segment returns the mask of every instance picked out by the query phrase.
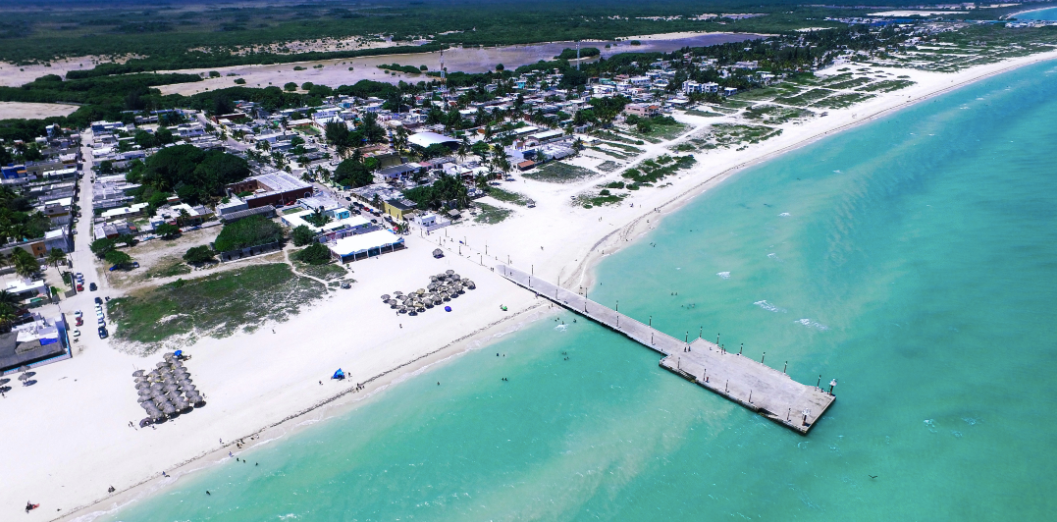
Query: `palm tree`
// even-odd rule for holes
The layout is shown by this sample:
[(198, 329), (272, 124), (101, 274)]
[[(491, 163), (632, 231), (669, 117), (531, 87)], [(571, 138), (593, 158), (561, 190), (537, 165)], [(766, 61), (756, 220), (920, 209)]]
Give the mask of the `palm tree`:
[(7, 266), (11, 266), (12, 265), (12, 261), (10, 256), (6, 255), (7, 254), (0, 253), (0, 269)]
[(0, 326), (5, 332), (10, 330), (11, 323), (16, 319), (14, 306), (3, 304), (0, 307)]
[(15, 295), (6, 290), (0, 290), (0, 308), (5, 306), (12, 307), (18, 306), (22, 301)]
[(52, 248), (47, 257), (47, 263), (57, 268), (59, 263), (65, 263), (67, 260), (67, 254), (60, 249), (56, 248)]

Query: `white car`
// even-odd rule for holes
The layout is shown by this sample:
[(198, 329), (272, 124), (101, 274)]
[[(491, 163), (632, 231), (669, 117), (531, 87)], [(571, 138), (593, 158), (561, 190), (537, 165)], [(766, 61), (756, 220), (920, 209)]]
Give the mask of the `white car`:
[(82, 334), (81, 333), (79, 329), (74, 329), (72, 333), (73, 333), (73, 337), (77, 338), (78, 337)]
[(76, 318), (81, 318), (83, 317), (83, 313), (79, 310), (78, 310), (74, 312), (75, 319)]

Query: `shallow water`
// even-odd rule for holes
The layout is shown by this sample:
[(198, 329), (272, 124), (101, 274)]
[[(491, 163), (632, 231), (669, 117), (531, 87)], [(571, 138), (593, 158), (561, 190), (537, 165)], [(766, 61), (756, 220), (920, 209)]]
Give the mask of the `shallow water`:
[(1045, 9), (1034, 11), (1020, 13), (1015, 16), (1015, 19), (1020, 20), (1043, 20), (1048, 21), (1057, 20), (1057, 8), (1053, 8), (1051, 9)]
[(824, 520), (1044, 520), (1057, 506), (1049, 487), (1055, 483), (1054, 350), (1057, 291), (1057, 67), (1051, 62), (998, 76), (794, 152), (738, 175), (670, 216), (648, 237), (602, 262), (592, 298), (646, 321), (676, 336), (702, 334), (759, 357), (810, 384), (838, 377), (837, 402), (806, 438), (790, 432), (658, 368), (656, 354), (611, 332), (561, 311), (509, 338), (396, 387), (369, 405), (242, 456), (260, 466), (230, 462), (183, 480), (175, 487), (108, 518), (123, 521), (218, 520), (671, 520), (675, 519)]

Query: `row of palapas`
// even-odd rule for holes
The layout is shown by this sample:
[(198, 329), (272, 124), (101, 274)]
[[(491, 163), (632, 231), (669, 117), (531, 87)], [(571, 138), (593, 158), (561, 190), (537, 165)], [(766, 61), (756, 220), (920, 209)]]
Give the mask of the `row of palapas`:
[(413, 315), (424, 312), (428, 309), (442, 304), (464, 293), (466, 289), (473, 290), (477, 287), (472, 280), (462, 278), (452, 270), (448, 270), (444, 273), (429, 277), (431, 281), (428, 286), (405, 294), (401, 291), (395, 291), (393, 295), (385, 294), (381, 296), (382, 301), (400, 313), (407, 313)]
[(140, 406), (144, 408), (148, 416), (139, 423), (141, 427), (156, 423), (160, 423), (184, 413), (188, 413), (196, 407), (203, 407), (206, 403), (193, 384), (189, 373), (181, 360), (170, 353), (165, 355), (165, 360), (156, 364), (156, 369), (148, 373), (143, 370), (138, 370), (134, 373)]

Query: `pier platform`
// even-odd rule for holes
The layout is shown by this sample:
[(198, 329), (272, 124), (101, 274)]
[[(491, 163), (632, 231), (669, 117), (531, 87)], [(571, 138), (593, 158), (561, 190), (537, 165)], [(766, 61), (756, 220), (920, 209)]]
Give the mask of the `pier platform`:
[(553, 302), (618, 332), (665, 356), (659, 361), (660, 366), (796, 432), (806, 435), (835, 400), (835, 396), (817, 387), (799, 383), (784, 373), (745, 356), (723, 350), (715, 344), (699, 338), (689, 342), (678, 339), (566, 289), (504, 265), (498, 265), (496, 271), (509, 280)]

